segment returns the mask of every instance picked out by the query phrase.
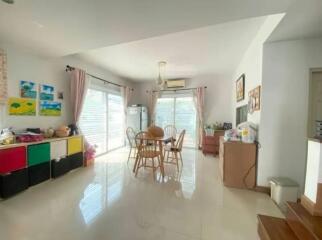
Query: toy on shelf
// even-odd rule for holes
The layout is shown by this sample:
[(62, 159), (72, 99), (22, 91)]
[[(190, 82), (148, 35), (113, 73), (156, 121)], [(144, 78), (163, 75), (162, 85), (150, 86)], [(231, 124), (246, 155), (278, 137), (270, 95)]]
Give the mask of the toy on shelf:
[(55, 134), (55, 130), (52, 128), (47, 128), (49, 129), (44, 130), (43, 134), (45, 138), (52, 138)]
[(15, 137), (14, 133), (13, 133), (11, 128), (6, 128), (2, 130), (1, 129), (0, 136), (0, 144), (4, 145), (13, 144), (15, 141)]
[(69, 128), (66, 126), (62, 126), (55, 131), (55, 135), (58, 137), (68, 137), (70, 133), (70, 128)]

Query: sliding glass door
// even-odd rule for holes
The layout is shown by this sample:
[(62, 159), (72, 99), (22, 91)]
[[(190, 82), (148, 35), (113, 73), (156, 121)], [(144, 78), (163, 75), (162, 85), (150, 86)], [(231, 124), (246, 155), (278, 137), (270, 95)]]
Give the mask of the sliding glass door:
[(83, 134), (88, 142), (93, 145), (97, 145), (97, 154), (103, 153), (107, 151), (107, 123), (106, 125), (107, 119), (107, 113), (106, 96), (105, 92), (92, 89), (89, 89), (86, 96), (81, 116), (79, 125)]
[(124, 119), (123, 102), (122, 97), (118, 95), (112, 94), (108, 94), (108, 105), (107, 112), (108, 118), (107, 116), (108, 122), (108, 150), (112, 150), (124, 145)]
[(109, 151), (124, 146), (124, 119), (123, 102), (122, 98), (119, 94), (92, 88), (88, 90), (84, 105), (80, 119), (80, 128), (89, 143), (97, 146), (96, 153), (98, 155), (105, 153)]
[(184, 145), (186, 147), (196, 147), (196, 113), (192, 96), (186, 95), (178, 94), (176, 95), (164, 96), (158, 99), (156, 109), (156, 125), (163, 128), (167, 125), (174, 125), (179, 133), (184, 129), (186, 130)]

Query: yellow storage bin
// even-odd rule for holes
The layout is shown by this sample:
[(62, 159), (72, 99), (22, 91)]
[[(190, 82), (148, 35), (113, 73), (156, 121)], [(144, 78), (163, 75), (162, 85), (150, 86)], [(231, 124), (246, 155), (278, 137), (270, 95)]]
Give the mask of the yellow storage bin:
[(68, 140), (68, 155), (70, 155), (84, 151), (83, 150), (83, 138), (81, 137), (73, 137), (69, 139)]

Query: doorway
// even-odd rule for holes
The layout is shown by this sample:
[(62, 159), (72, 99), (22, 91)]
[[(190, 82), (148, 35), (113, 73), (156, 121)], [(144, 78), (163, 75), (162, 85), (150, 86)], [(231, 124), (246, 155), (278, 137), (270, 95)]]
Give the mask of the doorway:
[[(312, 69), (311, 72), (309, 87), (309, 103), (308, 114), (309, 112), (308, 121), (308, 137), (312, 138), (317, 136), (317, 126), (316, 121), (322, 121), (322, 69)], [(322, 128), (321, 131), (322, 133)]]

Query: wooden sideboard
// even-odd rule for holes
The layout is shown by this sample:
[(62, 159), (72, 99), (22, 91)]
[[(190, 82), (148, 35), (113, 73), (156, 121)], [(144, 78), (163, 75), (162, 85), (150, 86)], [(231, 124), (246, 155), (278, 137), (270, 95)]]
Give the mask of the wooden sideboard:
[(219, 165), (220, 172), (224, 185), (229, 187), (242, 188), (248, 188), (248, 189), (256, 187), (256, 167), (257, 149), (257, 145), (254, 143), (245, 143), (238, 141), (224, 141), (223, 137), (220, 138)]
[(213, 136), (206, 136), (204, 132), (203, 139), (202, 152), (205, 154), (211, 154), (218, 155), (219, 153), (219, 140), (221, 136), (224, 136), (225, 131), (223, 130), (216, 130)]
[(0, 197), (5, 198), (9, 197), (32, 186), (47, 180), (51, 178), (55, 178), (64, 174), (73, 169), (83, 166), (84, 160), (84, 142), (82, 136), (72, 136), (70, 137), (46, 139), (38, 142), (24, 143), (19, 143), (8, 145), (0, 145)]

